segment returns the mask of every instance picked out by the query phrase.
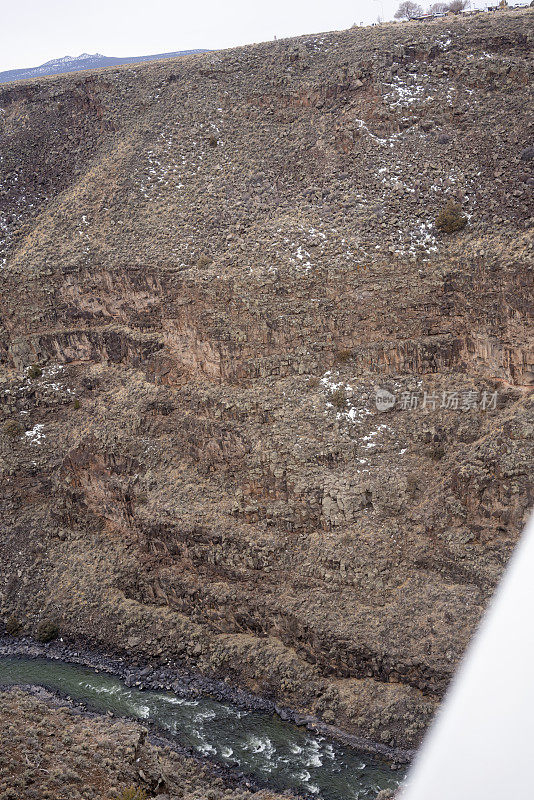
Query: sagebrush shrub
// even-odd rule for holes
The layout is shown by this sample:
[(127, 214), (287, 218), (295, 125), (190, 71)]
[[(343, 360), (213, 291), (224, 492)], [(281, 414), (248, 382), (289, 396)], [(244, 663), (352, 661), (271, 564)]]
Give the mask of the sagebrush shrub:
[(44, 619), (38, 625), (35, 634), (37, 640), (43, 643), (49, 642), (57, 638), (59, 634), (59, 629), (57, 624), (54, 620)]
[(344, 363), (350, 360), (352, 355), (352, 351), (347, 349), (343, 349), (337, 351), (334, 356), (335, 363)]
[(450, 200), (439, 213), (436, 219), (436, 228), (441, 231), (447, 233), (452, 233), (461, 229), (464, 228), (467, 222), (467, 218), (462, 212), (461, 205), (451, 200)]
[(22, 432), (22, 428), (20, 424), (15, 420), (11, 419), (6, 421), (3, 426), (2, 430), (5, 435), (15, 438), (19, 436)]
[(11, 614), (8, 618), (5, 624), (6, 633), (9, 635), (16, 635), (20, 630), (22, 626), (15, 614)]
[(132, 786), (129, 787), (123, 790), (123, 792), (119, 795), (118, 800), (147, 800), (147, 795), (145, 790), (139, 787)]
[(347, 401), (346, 393), (344, 389), (340, 387), (332, 391), (330, 395), (329, 399), (332, 404), (338, 411), (342, 411), (346, 409)]

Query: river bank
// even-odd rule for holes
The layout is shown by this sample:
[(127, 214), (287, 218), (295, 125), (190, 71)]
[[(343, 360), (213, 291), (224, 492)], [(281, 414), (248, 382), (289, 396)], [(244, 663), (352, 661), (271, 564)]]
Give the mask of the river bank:
[[(202, 695), (187, 699), (167, 691), (127, 687), (123, 681), (107, 672), (40, 656), (2, 656), (0, 660), (0, 686), (16, 687), (40, 699), (52, 691), (55, 708), (67, 706), (88, 719), (113, 717), (141, 725), (140, 731), (151, 735), (151, 743), (164, 745), (207, 768), (216, 767), (216, 773), (232, 785), (255, 791), (286, 792), (304, 797), (320, 797), (324, 800), (374, 800), (381, 790), (396, 790), (402, 775), (383, 759), (365, 754), (289, 722), (285, 722), (272, 713), (242, 710), (233, 704)], [(23, 723), (20, 730), (26, 731), (27, 725)]]
[(158, 796), (158, 800), (197, 800), (199, 796), (218, 800), (278, 800), (280, 795), (206, 761), (181, 752), (174, 743), (150, 734), (146, 727), (134, 721), (90, 712), (42, 688), (28, 687), (0, 691), (0, 734), (3, 744), (0, 765), (0, 799), (5, 800), (22, 796), (30, 800), (111, 800), (128, 796), (128, 790), (138, 790), (137, 798)]
[(394, 768), (407, 763), (413, 758), (415, 751), (392, 748), (384, 744), (352, 735), (333, 725), (327, 724), (311, 715), (304, 715), (292, 709), (280, 706), (268, 698), (259, 697), (220, 681), (186, 671), (178, 665), (172, 663), (162, 666), (155, 666), (148, 663), (133, 664), (121, 656), (96, 652), (77, 643), (75, 645), (61, 639), (44, 644), (27, 637), (18, 638), (0, 634), (0, 656), (22, 656), (30, 658), (43, 657), (91, 668), (118, 677), (129, 687), (170, 691), (182, 698), (192, 698), (200, 696), (209, 696), (220, 702), (229, 702), (244, 710), (276, 714), (281, 720), (293, 723), (316, 733), (326, 736), (358, 751), (382, 757), (391, 763)]
[(92, 724), (104, 720), (113, 720), (126, 725), (131, 724), (139, 734), (139, 741), (148, 743), (152, 748), (164, 749), (172, 753), (189, 764), (189, 770), (199, 769), (213, 781), (222, 781), (226, 788), (256, 793), (263, 791), (270, 792), (271, 788), (266, 782), (248, 776), (237, 770), (216, 762), (207, 755), (200, 755), (192, 749), (179, 744), (176, 740), (164, 736), (161, 730), (150, 720), (144, 721), (142, 725), (133, 717), (95, 710), (86, 702), (80, 701), (63, 692), (36, 684), (16, 684), (12, 685), (0, 683), (0, 694), (6, 701), (6, 696), (20, 697), (25, 696), (31, 697), (39, 704), (46, 706), (48, 714), (61, 711), (86, 722), (90, 730)]

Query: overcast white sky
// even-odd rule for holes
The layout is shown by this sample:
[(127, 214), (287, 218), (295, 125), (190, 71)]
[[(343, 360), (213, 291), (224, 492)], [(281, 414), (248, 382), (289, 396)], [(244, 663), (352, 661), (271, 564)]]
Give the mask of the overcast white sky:
[(144, 55), (198, 48), (217, 49), (301, 34), (343, 29), (360, 22), (369, 23), (375, 21), (378, 15), (391, 18), (398, 5), (397, 0), (276, 0), (264, 2), (256, 0), (228, 0), (222, 3), (210, 0), (88, 0), (0, 0), (0, 70), (36, 66), (48, 60), (66, 55), (75, 56), (85, 52), (116, 56)]
[[(304, 34), (346, 29), (355, 23), (370, 24), (380, 18), (391, 19), (401, 0), (266, 0), (228, 0), (224, 3), (212, 0), (67, 0), (0, 0), (0, 70), (37, 66), (49, 60), (67, 55), (76, 56), (84, 52), (116, 56), (146, 55), (192, 49), (218, 49)], [(471, 7), (483, 7), (486, 0), (472, 0)], [(418, 0), (424, 8), (435, 0)]]

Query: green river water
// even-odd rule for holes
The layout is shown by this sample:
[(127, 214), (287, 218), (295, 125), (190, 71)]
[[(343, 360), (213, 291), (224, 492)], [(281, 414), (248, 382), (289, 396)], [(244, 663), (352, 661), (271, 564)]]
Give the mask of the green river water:
[(267, 713), (247, 711), (225, 702), (220, 702), (205, 696), (193, 699), (186, 699), (164, 691), (129, 688), (118, 678), (93, 669), (44, 658), (0, 657), (0, 685), (31, 684), (43, 686), (82, 702), (91, 710), (125, 716), (153, 724), (163, 735), (179, 744), (226, 766), (234, 767), (248, 776), (279, 790), (287, 789), (327, 800), (373, 800), (380, 789), (397, 787), (402, 775), (385, 762)]

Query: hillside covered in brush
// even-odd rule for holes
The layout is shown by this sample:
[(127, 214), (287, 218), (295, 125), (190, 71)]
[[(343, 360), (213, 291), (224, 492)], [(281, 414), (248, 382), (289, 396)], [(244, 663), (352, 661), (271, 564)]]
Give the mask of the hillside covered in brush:
[(67, 639), (156, 664), (169, 660), (268, 697), (363, 737), (408, 748), (417, 745), (521, 532), (531, 500), (528, 493), (534, 431), (532, 408), (532, 97), (530, 89), (534, 10), (354, 29), (151, 63), (7, 84), (0, 91), (0, 616), (13, 632), (33, 634), (46, 622)]

